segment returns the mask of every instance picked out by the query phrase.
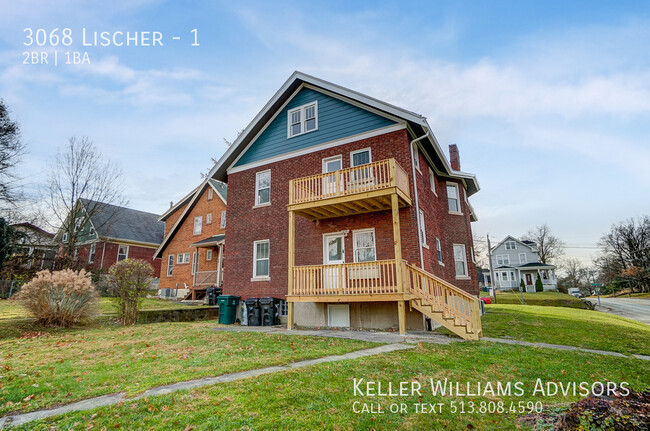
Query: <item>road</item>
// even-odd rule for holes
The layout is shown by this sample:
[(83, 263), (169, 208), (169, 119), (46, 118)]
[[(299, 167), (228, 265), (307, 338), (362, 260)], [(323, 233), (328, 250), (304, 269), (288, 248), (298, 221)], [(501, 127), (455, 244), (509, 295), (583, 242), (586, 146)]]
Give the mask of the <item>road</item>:
[[(650, 325), (650, 300), (639, 298), (601, 298), (602, 311), (608, 312), (642, 322)], [(588, 298), (588, 300), (597, 305), (598, 301), (597, 298)]]

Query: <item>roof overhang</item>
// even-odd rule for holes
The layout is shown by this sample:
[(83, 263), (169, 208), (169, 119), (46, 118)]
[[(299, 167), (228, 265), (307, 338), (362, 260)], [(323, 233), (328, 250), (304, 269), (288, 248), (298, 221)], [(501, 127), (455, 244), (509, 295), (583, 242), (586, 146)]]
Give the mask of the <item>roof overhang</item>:
[(218, 246), (224, 243), (225, 241), (225, 234), (219, 234), (221, 235), (216, 235), (194, 243), (189, 246), (191, 247), (213, 247)]

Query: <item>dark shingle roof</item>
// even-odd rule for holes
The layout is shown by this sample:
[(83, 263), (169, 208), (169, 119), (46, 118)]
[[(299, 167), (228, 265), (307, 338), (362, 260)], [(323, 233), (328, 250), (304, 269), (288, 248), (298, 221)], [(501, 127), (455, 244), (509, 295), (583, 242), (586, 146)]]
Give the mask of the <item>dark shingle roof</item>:
[(527, 245), (531, 245), (533, 246), (537, 244), (533, 241), (527, 240), (522, 240), (521, 242)]
[(519, 268), (523, 268), (542, 267), (555, 268), (555, 266), (553, 265), (545, 264), (541, 262), (529, 262), (531, 263), (523, 264), (518, 266)]
[(160, 244), (164, 236), (164, 222), (158, 221), (160, 215), (98, 202), (82, 199), (83, 205), (87, 208), (92, 205), (96, 205), (96, 209), (91, 217), (91, 221), (97, 232), (98, 236), (156, 244)]

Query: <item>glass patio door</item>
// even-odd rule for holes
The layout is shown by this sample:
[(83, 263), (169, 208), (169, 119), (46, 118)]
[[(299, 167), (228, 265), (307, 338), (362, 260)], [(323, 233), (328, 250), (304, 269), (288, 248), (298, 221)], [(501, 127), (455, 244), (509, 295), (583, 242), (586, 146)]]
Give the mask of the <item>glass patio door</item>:
[[(344, 238), (343, 234), (324, 235), (324, 265), (330, 265), (343, 264), (345, 261)], [(341, 271), (341, 267), (335, 266), (337, 267), (328, 267), (324, 268), (323, 279), (324, 277), (324, 287), (327, 289), (337, 289), (340, 287)]]
[(323, 173), (331, 173), (333, 174), (323, 177), (323, 195), (332, 195), (336, 193), (336, 175), (333, 173), (342, 169), (342, 156), (337, 156), (329, 158), (323, 160)]

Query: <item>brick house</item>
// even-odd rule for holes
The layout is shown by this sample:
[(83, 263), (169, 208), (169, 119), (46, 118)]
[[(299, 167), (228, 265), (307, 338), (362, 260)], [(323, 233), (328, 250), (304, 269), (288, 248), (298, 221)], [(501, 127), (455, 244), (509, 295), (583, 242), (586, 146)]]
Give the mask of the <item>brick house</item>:
[(382, 328), (423, 330), (434, 321), (466, 338), (477, 339), (481, 331), (477, 296), (478, 288), (470, 222), (476, 218), (467, 198), (479, 190), (475, 176), (461, 171), (457, 147), (451, 146), (449, 163), (424, 117), (303, 73), (295, 72), (258, 114), (211, 170), (210, 177), (229, 183), (230, 199), (227, 216), (229, 249), (225, 255), (224, 292), (245, 298), (270, 296), (286, 300), (287, 325)]
[(205, 294), (206, 288), (210, 286), (221, 286), (222, 282), (223, 255), (226, 221), (227, 187), (225, 183), (212, 179), (206, 179), (202, 184), (187, 195), (161, 216), (159, 220), (165, 223), (165, 237), (154, 256), (162, 259), (162, 266), (159, 293), (162, 297), (201, 299)]
[(114, 263), (128, 258), (141, 259), (151, 264), (154, 270), (154, 277), (160, 277), (160, 259), (154, 258), (154, 252), (163, 240), (164, 224), (158, 221), (159, 215), (114, 205), (84, 199), (80, 199), (68, 217), (69, 222), (65, 224), (56, 234), (55, 241), (60, 244), (59, 253), (63, 251), (63, 244), (67, 242), (70, 235), (74, 235), (75, 246), (75, 257), (78, 262), (85, 263), (87, 268), (93, 270), (108, 270)]

